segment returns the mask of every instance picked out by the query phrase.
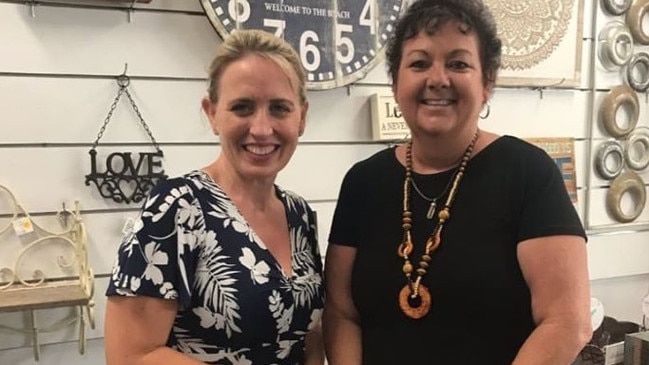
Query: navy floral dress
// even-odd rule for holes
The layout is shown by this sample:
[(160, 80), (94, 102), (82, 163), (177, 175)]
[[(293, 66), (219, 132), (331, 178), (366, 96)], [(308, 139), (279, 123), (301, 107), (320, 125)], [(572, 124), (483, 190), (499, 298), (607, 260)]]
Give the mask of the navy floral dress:
[(153, 189), (130, 233), (126, 234), (120, 246), (106, 295), (145, 296), (177, 300), (179, 308), (167, 345), (206, 363), (228, 365), (303, 364), (305, 334), (319, 322), (323, 306), (322, 261), (318, 247), (315, 217), (305, 200), (291, 192), (276, 187), (277, 195), (284, 204), (289, 227), (292, 262), (292, 276), (286, 277), (279, 264), (252, 229), (226, 194), (203, 171), (194, 171), (184, 176), (166, 180)]

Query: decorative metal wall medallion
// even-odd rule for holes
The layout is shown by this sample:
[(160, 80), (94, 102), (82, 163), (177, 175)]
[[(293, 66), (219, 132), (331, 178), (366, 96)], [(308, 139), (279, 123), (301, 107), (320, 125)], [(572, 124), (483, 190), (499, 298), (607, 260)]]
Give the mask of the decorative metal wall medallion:
[(503, 43), (502, 64), (503, 69), (522, 70), (530, 68), (547, 59), (557, 47), (566, 35), (568, 26), (573, 12), (574, 0), (484, 0), (496, 18), (499, 35)]
[[(163, 153), (160, 149), (148, 126), (144, 120), (127, 88), (130, 82), (125, 74), (117, 77), (117, 82), (120, 88), (95, 141), (89, 153), (91, 166), (91, 173), (85, 176), (85, 185), (94, 184), (103, 198), (112, 198), (116, 203), (138, 203), (144, 200), (150, 191), (159, 181), (167, 177), (162, 168)], [(108, 155), (105, 161), (103, 172), (99, 172), (99, 168), (97, 164), (97, 153), (96, 148), (123, 93), (126, 95), (142, 126), (151, 140), (156, 152), (145, 153), (140, 152), (136, 162), (132, 152), (115, 152)]]

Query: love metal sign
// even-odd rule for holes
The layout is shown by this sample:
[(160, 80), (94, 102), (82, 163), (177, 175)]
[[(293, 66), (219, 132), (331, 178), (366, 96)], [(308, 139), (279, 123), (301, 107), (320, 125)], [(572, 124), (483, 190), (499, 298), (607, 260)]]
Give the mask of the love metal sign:
[(107, 155), (102, 172), (97, 165), (97, 151), (93, 149), (89, 151), (91, 163), (91, 173), (86, 175), (85, 185), (95, 184), (102, 197), (111, 199), (118, 203), (138, 203), (145, 199), (151, 189), (161, 180), (167, 177), (162, 167), (163, 152), (159, 150), (155, 152), (145, 153), (140, 152), (135, 159), (131, 152), (115, 152)]

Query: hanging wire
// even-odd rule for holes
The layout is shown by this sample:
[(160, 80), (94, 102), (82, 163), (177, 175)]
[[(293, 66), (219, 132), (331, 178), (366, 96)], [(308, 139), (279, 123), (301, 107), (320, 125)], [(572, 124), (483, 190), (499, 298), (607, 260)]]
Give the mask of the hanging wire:
[(130, 85), (130, 79), (127, 74), (128, 64), (126, 63), (124, 68), (124, 72), (116, 77), (116, 81), (119, 89), (115, 98), (112, 103), (101, 127), (98, 133), (97, 137), (93, 143), (91, 150), (95, 150), (104, 134), (107, 126), (110, 122), (113, 114), (123, 94), (126, 94), (131, 106), (135, 113), (140, 123), (149, 137), (156, 151), (161, 152), (160, 148), (148, 125), (145, 121), (128, 88)]

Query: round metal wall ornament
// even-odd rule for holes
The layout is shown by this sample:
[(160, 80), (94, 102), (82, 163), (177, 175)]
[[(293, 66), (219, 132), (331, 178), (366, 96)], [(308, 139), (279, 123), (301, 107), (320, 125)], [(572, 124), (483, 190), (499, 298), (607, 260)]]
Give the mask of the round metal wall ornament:
[(627, 11), (631, 5), (632, 0), (602, 0), (603, 7), (609, 14), (614, 15), (621, 15)]
[(643, 20), (649, 12), (649, 1), (645, 0), (633, 0), (632, 4), (626, 14), (626, 23), (628, 24), (630, 31), (633, 36), (636, 43), (644, 45), (649, 45), (649, 36), (643, 27)]
[[(629, 168), (630, 168), (636, 171), (641, 171), (645, 169), (649, 166), (649, 129), (646, 127), (638, 127), (629, 136), (625, 153), (625, 160)], [(639, 153), (637, 156), (636, 153), (639, 149)]]
[[(607, 193), (606, 200), (606, 205), (609, 212), (613, 218), (622, 223), (628, 223), (633, 221), (638, 218), (644, 209), (646, 201), (646, 192), (644, 183), (641, 177), (636, 173), (632, 171), (626, 171), (616, 178), (611, 185)], [(623, 196), (628, 192), (633, 198), (634, 206), (633, 211), (627, 214), (623, 210), (621, 205)]]
[[(649, 54), (643, 51), (641, 51), (633, 55), (626, 68), (626, 79), (628, 84), (637, 92), (646, 92), (649, 87)], [(640, 77), (636, 79), (636, 75)]]
[(627, 26), (622, 21), (611, 21), (601, 30), (598, 36), (599, 45), (598, 54), (601, 63), (606, 70), (613, 71), (628, 63), (631, 59), (633, 55), (633, 39)]
[[(626, 85), (619, 85), (612, 88), (605, 97), (601, 105), (602, 119), (605, 130), (612, 136), (616, 138), (622, 138), (629, 134), (635, 127), (639, 118), (639, 103), (637, 94), (632, 88)], [(630, 118), (627, 126), (620, 126), (617, 121), (617, 113), (622, 105), (626, 105), (630, 107)]]
[(206, 15), (218, 34), (223, 38), (238, 29), (262, 29), (283, 38), (295, 48), (299, 55), (307, 76), (307, 89), (329, 89), (343, 86), (354, 82), (362, 78), (383, 58), (385, 45), (394, 29), (394, 25), (402, 10), (404, 0), (295, 0), (288, 2), (277, 0), (270, 1), (238, 0), (200, 0)]
[(484, 0), (496, 18), (499, 35), (503, 43), (502, 64), (503, 69), (518, 70), (528, 69), (547, 59), (555, 50), (566, 35), (573, 11), (574, 0)]
[[(143, 118), (128, 89), (130, 79), (124, 74), (117, 77), (119, 89), (93, 145), (89, 152), (91, 165), (91, 173), (85, 176), (85, 185), (94, 184), (102, 197), (111, 199), (118, 203), (141, 202), (146, 198), (150, 190), (162, 179), (166, 179), (162, 165), (163, 154), (149, 127)], [(100, 172), (97, 162), (97, 153), (96, 149), (123, 93), (126, 95), (142, 126), (151, 140), (156, 152), (140, 152), (137, 161), (133, 160), (132, 152), (116, 152), (109, 154), (106, 159), (104, 172)]]
[[(624, 151), (622, 146), (619, 141), (615, 140), (603, 142), (599, 147), (595, 161), (595, 166), (597, 171), (601, 177), (608, 180), (612, 180), (618, 176), (622, 172), (624, 165)], [(610, 167), (609, 161), (612, 161), (614, 165)]]

